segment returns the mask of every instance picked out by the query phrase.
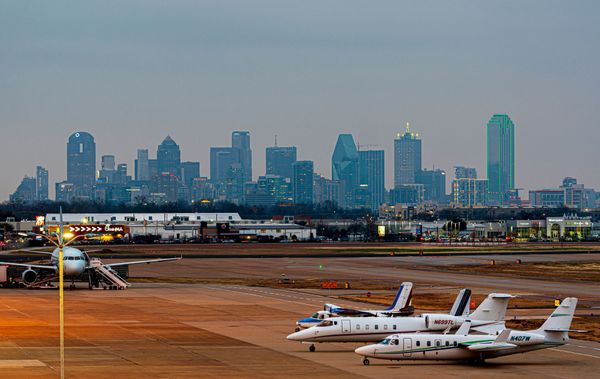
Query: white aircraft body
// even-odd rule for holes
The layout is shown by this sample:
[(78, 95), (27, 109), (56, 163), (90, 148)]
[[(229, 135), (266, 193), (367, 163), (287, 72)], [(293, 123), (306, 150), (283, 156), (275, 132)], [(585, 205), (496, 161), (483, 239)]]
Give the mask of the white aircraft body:
[(315, 351), (314, 343), (333, 342), (376, 342), (389, 335), (394, 333), (443, 332), (458, 328), (469, 319), (473, 329), (485, 333), (494, 333), (504, 329), (504, 319), (509, 299), (513, 296), (506, 294), (490, 294), (470, 316), (445, 314), (426, 314), (416, 317), (334, 317), (323, 321), (317, 325), (288, 335), (286, 339), (306, 343), (312, 343), (308, 350)]
[(393, 334), (377, 344), (369, 345), (357, 348), (355, 352), (364, 357), (363, 362), (366, 366), (370, 363), (368, 358), (395, 360), (454, 360), (477, 361), (482, 362), (486, 359), (521, 353), (564, 345), (569, 341), (568, 332), (574, 330), (569, 330), (577, 302), (577, 298), (565, 298), (539, 329), (528, 331), (519, 331), (506, 329), (498, 334), (484, 335), (479, 335), (468, 334), (471, 325), (468, 321), (462, 324), (455, 334), (433, 334), (427, 333), (405, 334)]
[[(87, 272), (90, 290), (98, 284), (98, 278), (103, 278), (105, 282), (111, 282), (121, 288), (126, 288), (129, 284), (121, 278), (117, 274), (113, 269), (115, 267), (169, 261), (182, 259), (179, 257), (155, 259), (108, 264), (104, 264), (98, 259), (90, 258), (87, 253), (76, 248), (72, 247), (63, 247), (63, 270), (65, 279), (72, 281), (71, 288), (75, 287), (74, 282)], [(49, 264), (39, 264), (4, 262), (0, 262), (0, 265), (14, 266), (19, 267), (25, 267), (26, 269), (22, 274), (22, 282), (29, 286), (35, 285), (40, 282), (40, 278), (44, 277), (44, 282), (56, 278), (59, 272), (59, 249), (57, 248), (52, 252), (46, 252), (35, 250), (27, 250), (37, 254), (43, 254), (51, 258)]]
[(343, 307), (328, 303), (324, 305), (324, 310), (313, 313), (310, 317), (298, 320), (296, 323), (297, 326), (296, 331), (313, 326), (328, 318), (335, 317), (345, 317), (349, 316), (358, 317), (384, 317), (407, 316), (412, 314), (414, 310), (410, 304), (412, 293), (413, 283), (409, 282), (403, 282), (397, 292), (392, 304), (387, 309), (373, 310), (361, 310)]

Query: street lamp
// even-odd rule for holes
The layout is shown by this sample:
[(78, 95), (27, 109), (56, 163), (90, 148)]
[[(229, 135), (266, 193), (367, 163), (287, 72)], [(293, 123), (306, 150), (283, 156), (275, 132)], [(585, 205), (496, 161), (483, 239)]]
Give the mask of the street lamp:
[(63, 248), (68, 246), (76, 240), (80, 235), (75, 236), (65, 243), (64, 238), (62, 207), (60, 213), (60, 221), (58, 238), (58, 242), (43, 234), (35, 234), (35, 235), (46, 239), (59, 249), (58, 263), (59, 267), (59, 314), (60, 346), (60, 378), (64, 379), (64, 366), (65, 368), (64, 359), (64, 271), (63, 252)]

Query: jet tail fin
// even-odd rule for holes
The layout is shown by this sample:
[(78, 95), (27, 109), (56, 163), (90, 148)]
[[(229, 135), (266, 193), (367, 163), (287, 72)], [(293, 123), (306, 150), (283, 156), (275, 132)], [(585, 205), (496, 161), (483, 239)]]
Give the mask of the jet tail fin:
[(393, 302), (392, 302), (391, 306), (384, 310), (388, 311), (392, 311), (397, 312), (409, 305), (412, 295), (413, 282), (403, 282), (398, 290)]
[(459, 293), (450, 311), (450, 315), (455, 316), (467, 316), (469, 312), (470, 301), (471, 293), (471, 289), (463, 288)]
[(489, 321), (504, 321), (509, 299), (513, 297), (511, 294), (493, 293), (487, 296), (486, 298), (469, 317), (474, 320)]
[(565, 333), (569, 331), (576, 307), (578, 299), (574, 297), (570, 297), (564, 299), (561, 303), (537, 331), (546, 333), (551, 332)]
[(469, 321), (467, 321), (463, 323), (456, 332), (455, 335), (464, 335), (464, 336), (468, 335), (469, 332), (471, 327), (471, 322)]
[(510, 329), (504, 329), (497, 337), (495, 340), (496, 343), (503, 343), (507, 342), (510, 335), (511, 331)]

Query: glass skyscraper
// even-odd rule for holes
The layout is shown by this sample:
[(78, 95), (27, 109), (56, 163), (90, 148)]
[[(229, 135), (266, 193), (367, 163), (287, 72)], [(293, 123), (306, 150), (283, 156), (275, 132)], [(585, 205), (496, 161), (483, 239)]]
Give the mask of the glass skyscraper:
[(73, 188), (74, 196), (79, 197), (86, 197), (91, 198), (96, 179), (96, 147), (94, 137), (90, 134), (86, 132), (77, 132), (70, 135), (67, 145), (67, 182), (73, 184)]
[(36, 183), (37, 201), (44, 201), (48, 200), (48, 192), (49, 188), (48, 177), (48, 170), (47, 170), (41, 166), (36, 166)]
[(297, 159), (297, 150), (295, 146), (285, 147), (274, 146), (274, 147), (266, 147), (266, 175), (275, 175), (292, 179), (293, 175), (292, 165)]
[(507, 203), (511, 193), (515, 187), (515, 162), (514, 139), (514, 124), (507, 114), (494, 114), (487, 125), (487, 166), (488, 188), (489, 192), (488, 201), (490, 205), (502, 205)]
[(385, 179), (384, 150), (367, 150), (365, 151), (359, 151), (360, 181), (360, 186), (365, 186), (370, 196), (370, 202), (369, 207), (373, 210), (377, 210), (379, 206), (384, 202), (385, 188)]
[(242, 173), (243, 182), (248, 182), (252, 181), (252, 153), (250, 145), (250, 133), (247, 131), (233, 131), (232, 134), (232, 148), (239, 150), (239, 156)]
[(313, 192), (314, 168), (313, 161), (298, 161), (293, 164), (293, 178), (292, 182), (293, 190), (294, 203), (299, 204), (313, 204)]
[(412, 133), (410, 130), (410, 124), (407, 122), (406, 131), (403, 135), (399, 133), (394, 141), (394, 187), (409, 184), (415, 184), (417, 181), (417, 177), (422, 168), (422, 146), (418, 133)]
[(177, 176), (181, 175), (180, 174), (180, 166), (181, 162), (180, 155), (180, 148), (170, 136), (167, 136), (163, 141), (158, 147), (157, 152), (157, 158), (158, 174), (167, 173)]
[(354, 208), (354, 192), (359, 186), (360, 177), (359, 166), (359, 155), (355, 143), (351, 134), (340, 134), (338, 138), (332, 158), (332, 179), (341, 181), (345, 194), (345, 207)]

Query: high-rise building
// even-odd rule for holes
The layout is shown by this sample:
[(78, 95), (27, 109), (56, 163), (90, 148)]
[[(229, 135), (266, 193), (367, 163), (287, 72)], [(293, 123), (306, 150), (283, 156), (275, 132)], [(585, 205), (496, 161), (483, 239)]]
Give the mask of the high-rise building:
[(67, 145), (67, 182), (73, 184), (73, 192), (75, 197), (91, 198), (96, 179), (96, 147), (93, 136), (86, 132), (77, 132), (70, 135)]
[(487, 204), (488, 188), (488, 179), (481, 179), (466, 177), (468, 178), (455, 178), (452, 182), (452, 204), (459, 207), (482, 207)]
[(502, 205), (508, 202), (515, 188), (515, 177), (514, 124), (507, 114), (494, 114), (487, 125), (487, 172), (489, 191), (488, 201), (490, 205)]
[(171, 137), (168, 135), (158, 147), (157, 152), (157, 166), (159, 174), (167, 173), (172, 174), (178, 176), (180, 172), (181, 157), (180, 148)]
[(422, 145), (418, 133), (412, 133), (410, 130), (410, 124), (406, 123), (406, 132), (403, 134), (398, 133), (396, 138), (394, 141), (394, 186), (397, 187), (401, 185), (414, 184), (417, 182), (417, 177), (422, 168)]
[(12, 202), (19, 202), (30, 203), (36, 201), (37, 192), (37, 188), (36, 178), (25, 176), (21, 182), (14, 193), (9, 196), (9, 200)]
[(135, 161), (135, 179), (138, 181), (146, 181), (150, 180), (149, 156), (148, 149), (137, 149), (137, 158)]
[(419, 172), (417, 178), (417, 183), (424, 185), (425, 191), (424, 200), (433, 202), (439, 204), (443, 204), (447, 202), (446, 197), (446, 175), (445, 171), (438, 169), (430, 170), (424, 169)]
[(194, 179), (199, 178), (200, 176), (200, 162), (182, 162), (180, 166), (180, 177), (182, 181), (186, 186), (190, 187)]
[(354, 208), (354, 193), (358, 188), (360, 183), (359, 156), (352, 134), (339, 134), (332, 158), (332, 179), (342, 181), (345, 192), (345, 201), (346, 207)]
[(239, 162), (241, 166), (243, 178), (243, 181), (246, 182), (252, 181), (252, 153), (250, 145), (250, 133), (247, 131), (233, 131), (232, 134), (232, 148), (239, 150)]
[[(358, 192), (362, 193), (365, 189), (369, 194), (370, 205), (369, 203), (368, 206), (371, 210), (377, 210), (379, 206), (384, 202), (385, 190), (385, 175), (384, 152), (383, 150), (368, 150), (364, 151), (359, 151), (359, 182), (361, 191)], [(355, 193), (355, 201), (357, 204), (356, 198), (357, 193)], [(360, 197), (364, 199), (364, 195)]]
[(288, 178), (293, 178), (292, 164), (297, 161), (297, 150), (295, 146), (285, 147), (274, 146), (274, 147), (266, 147), (266, 175), (275, 175)]
[(455, 166), (455, 179), (476, 179), (477, 177), (477, 172), (475, 168), (471, 168), (462, 166)]
[(313, 182), (314, 168), (313, 161), (298, 161), (293, 164), (293, 177), (292, 182), (294, 203), (299, 204), (313, 204)]
[(345, 201), (345, 194), (342, 183), (338, 180), (331, 180), (317, 174), (314, 174), (313, 185), (313, 200), (315, 204), (323, 204), (326, 202), (330, 202), (341, 208), (345, 206), (344, 199)]
[(116, 166), (115, 160), (115, 156), (113, 155), (103, 155), (101, 158), (101, 170), (107, 170), (114, 171)]
[(48, 200), (49, 196), (48, 192), (49, 192), (48, 170), (40, 166), (36, 166), (36, 201), (44, 201)]
[(217, 184), (228, 179), (230, 177), (232, 166), (240, 161), (240, 150), (229, 147), (211, 147), (210, 152), (210, 179), (213, 183)]

